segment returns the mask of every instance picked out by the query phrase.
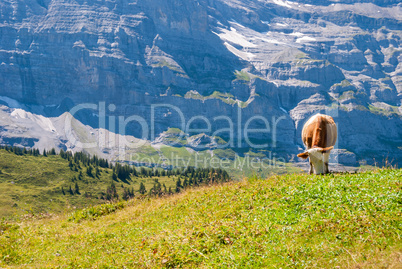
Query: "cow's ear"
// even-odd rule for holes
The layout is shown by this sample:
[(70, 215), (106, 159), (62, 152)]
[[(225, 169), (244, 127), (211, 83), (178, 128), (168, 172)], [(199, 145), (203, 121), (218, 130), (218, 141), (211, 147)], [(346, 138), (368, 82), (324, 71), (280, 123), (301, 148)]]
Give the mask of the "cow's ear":
[(334, 147), (332, 145), (331, 147), (323, 148), (318, 148), (318, 152), (319, 151), (323, 153), (326, 153), (331, 151)]
[(306, 151), (306, 152), (298, 154), (297, 157), (299, 157), (305, 159), (309, 157), (309, 153)]

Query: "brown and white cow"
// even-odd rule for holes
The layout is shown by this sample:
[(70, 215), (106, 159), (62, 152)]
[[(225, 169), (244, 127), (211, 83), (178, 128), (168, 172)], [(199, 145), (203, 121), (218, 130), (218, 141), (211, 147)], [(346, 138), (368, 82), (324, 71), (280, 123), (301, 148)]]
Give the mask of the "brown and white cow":
[(306, 152), (296, 155), (299, 157), (305, 159), (309, 157), (310, 167), (310, 174), (312, 174), (314, 169), (314, 174), (325, 174), (329, 172), (328, 165), (329, 158), (330, 152), (333, 148), (336, 142), (337, 136), (337, 128), (333, 118), (327, 115), (320, 114), (316, 114), (307, 121), (303, 127), (302, 134), (302, 140), (307, 148)]

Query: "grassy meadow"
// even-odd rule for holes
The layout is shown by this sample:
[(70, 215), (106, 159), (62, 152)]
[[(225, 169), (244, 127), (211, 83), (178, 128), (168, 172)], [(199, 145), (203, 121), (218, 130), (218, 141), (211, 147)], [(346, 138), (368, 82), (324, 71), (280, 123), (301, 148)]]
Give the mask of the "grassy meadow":
[(190, 189), (182, 193), (163, 198), (138, 198), (116, 204), (97, 206), (69, 213), (27, 218), (12, 222), (3, 221), (0, 225), (0, 267), (9, 268), (247, 268), (401, 268), (402, 252), (402, 226), (401, 205), (402, 170), (384, 169), (353, 174), (331, 174), (324, 176), (300, 174), (289, 174), (262, 179), (255, 176), (241, 181)]
[[(143, 176), (133, 177), (128, 181), (117, 180), (113, 181), (112, 176), (113, 172), (112, 169), (99, 167), (100, 175), (91, 177), (86, 172), (86, 167), (81, 163), (78, 172), (70, 169), (68, 160), (61, 158), (60, 155), (36, 156), (25, 155), (20, 156), (0, 148), (0, 218), (5, 217), (13, 217), (18, 218), (19, 215), (30, 214), (64, 212), (68, 212), (75, 209), (103, 203), (107, 202), (99, 198), (114, 181), (117, 191), (121, 198), (124, 188), (134, 188), (135, 195), (139, 195), (138, 191), (141, 183), (143, 183), (148, 191), (153, 187), (155, 177), (152, 178)], [(176, 183), (176, 177), (158, 177), (159, 182), (167, 187), (174, 187)], [(70, 186), (74, 189), (77, 182), (81, 194), (70, 195), (68, 192)], [(80, 172), (82, 176), (82, 180), (78, 180)], [(61, 193), (63, 188), (65, 194)]]

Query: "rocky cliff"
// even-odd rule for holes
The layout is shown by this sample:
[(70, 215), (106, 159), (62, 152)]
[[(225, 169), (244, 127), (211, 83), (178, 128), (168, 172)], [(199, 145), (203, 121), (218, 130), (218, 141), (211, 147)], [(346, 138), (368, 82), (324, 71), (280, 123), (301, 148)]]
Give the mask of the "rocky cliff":
[[(263, 128), (269, 127), (269, 131), (249, 133), (253, 145), (269, 144), (262, 149), (276, 152), (288, 158), (303, 148), (300, 136), (302, 125), (311, 115), (320, 112), (332, 115), (339, 126), (338, 148), (348, 162), (388, 158), (397, 162), (402, 160), (402, 45), (402, 6), (399, 1), (350, 1), (306, 1), (302, 3), (278, 0), (214, 0), (124, 0), (120, 1), (106, 0), (26, 0), (18, 1), (6, 0), (0, 2), (0, 93), (6, 106), (11, 98), (23, 104), (26, 111), (45, 117), (59, 117), (79, 104), (105, 102), (108, 117), (143, 118), (151, 130), (153, 119), (155, 128), (146, 134), (142, 125), (134, 121), (127, 125), (126, 134), (154, 141), (170, 127), (182, 128), (190, 122), (191, 129), (208, 129), (207, 120), (211, 125), (207, 135), (211, 136), (223, 128)], [(232, 133), (226, 130), (218, 133), (224, 141), (234, 141), (230, 146), (240, 153), (252, 146), (237, 129)], [(113, 122), (99, 123), (99, 112), (86, 110), (76, 115), (80, 121), (94, 128), (105, 127), (118, 132)], [(10, 131), (2, 133), (4, 142), (10, 135)], [(165, 105), (152, 110), (155, 104)], [(62, 139), (55, 144), (64, 144)]]

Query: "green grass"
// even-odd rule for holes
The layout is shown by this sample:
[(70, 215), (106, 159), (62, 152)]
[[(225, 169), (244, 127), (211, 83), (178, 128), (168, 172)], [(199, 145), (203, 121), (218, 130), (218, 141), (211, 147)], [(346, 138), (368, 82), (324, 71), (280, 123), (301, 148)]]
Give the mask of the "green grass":
[(167, 136), (163, 138), (163, 143), (170, 145), (180, 146), (184, 146), (187, 145), (187, 138), (184, 132), (177, 128), (169, 128), (165, 133)]
[(228, 142), (221, 138), (222, 137), (216, 136), (214, 137), (217, 144), (220, 145), (226, 145)]
[(213, 150), (214, 155), (220, 159), (224, 159), (235, 160), (236, 156), (236, 153), (232, 150), (234, 149), (227, 148), (229, 149), (217, 149)]
[(255, 177), (240, 182), (189, 190), (184, 193), (166, 198), (138, 200), (132, 200), (124, 207), (95, 218), (81, 218), (79, 222), (69, 220), (72, 215), (58, 215), (43, 219), (27, 219), (18, 223), (0, 223), (0, 267), (29, 268), (188, 268), (335, 268), (368, 268), (399, 268), (402, 248), (401, 189), (402, 170), (377, 170), (358, 174), (340, 174), (323, 176), (295, 175), (274, 176), (265, 180)]
[(265, 156), (264, 151), (254, 152), (251, 149), (245, 154), (253, 158), (261, 158), (261, 159), (266, 157), (266, 154)]
[(251, 176), (257, 172), (260, 175), (264, 177), (274, 174), (295, 173), (300, 173), (301, 169), (295, 167), (290, 163), (284, 163), (268, 155), (262, 154), (248, 154), (243, 157), (239, 156), (231, 148), (208, 150), (190, 152), (184, 147), (175, 147), (163, 146), (159, 149), (165, 158), (165, 164), (175, 167), (182, 167), (193, 166), (203, 168), (216, 168), (220, 167), (226, 170), (234, 180), (239, 180), (245, 177)]
[(334, 85), (334, 86), (341, 87), (347, 87), (352, 86), (352, 85), (349, 80), (346, 79), (344, 80), (340, 83)]
[(152, 65), (155, 67), (160, 67), (158, 68), (166, 67), (173, 71), (180, 73), (184, 73), (183, 72), (180, 68), (169, 63), (164, 59), (162, 59), (158, 64)]
[[(176, 147), (162, 146), (160, 149), (164, 157), (167, 159), (169, 165), (170, 164), (175, 166), (179, 166), (184, 167), (189, 165), (184, 165), (184, 161), (190, 159), (188, 158), (193, 158), (193, 156), (186, 148), (182, 147), (178, 148)], [(179, 165), (175, 165), (175, 160), (179, 160), (177, 159), (183, 159), (183, 164)]]
[(296, 59), (312, 59), (305, 53), (301, 52), (297, 54), (295, 56)]
[[(74, 210), (74, 208), (80, 208), (105, 203), (105, 200), (99, 198), (100, 194), (105, 191), (112, 181), (112, 169), (99, 168), (101, 172), (99, 178), (86, 176), (86, 169), (82, 164), (80, 170), (84, 176), (82, 180), (72, 181), (73, 177), (78, 178), (79, 172), (71, 171), (68, 165), (68, 161), (56, 155), (46, 157), (42, 156), (19, 156), (1, 149), (0, 154), (0, 217), (12, 217), (17, 218), (22, 215), (27, 214), (32, 214), (62, 212), (68, 212)], [(139, 185), (142, 181), (148, 190), (153, 187), (154, 182), (153, 178), (143, 177), (133, 177), (126, 183), (121, 181), (115, 182), (117, 190), (121, 197), (124, 187), (133, 188), (138, 196)], [(159, 182), (166, 185), (167, 188), (175, 186), (175, 177), (159, 177)], [(70, 186), (74, 189), (76, 181), (79, 185), (81, 195), (71, 195), (67, 192)], [(62, 194), (62, 188), (64, 189), (65, 195)]]
[(236, 71), (235, 73), (237, 81), (238, 80), (240, 80), (248, 82), (250, 81), (252, 77), (251, 76), (248, 72), (241, 70), (243, 71)]
[(72, 221), (79, 222), (83, 220), (95, 220), (100, 217), (103, 216), (108, 215), (116, 211), (125, 207), (127, 203), (122, 201), (117, 203), (111, 204), (103, 204), (87, 208), (81, 209), (83, 210), (78, 210), (74, 212), (69, 216), (68, 221)]
[(145, 145), (135, 150), (131, 156), (131, 160), (135, 161), (138, 160), (147, 161), (155, 163), (159, 163), (163, 162), (160, 159), (159, 152), (151, 146), (149, 145)]
[[(268, 151), (255, 153), (249, 152), (242, 157), (238, 155), (231, 148), (227, 148), (208, 150), (209, 149), (196, 151), (177, 143), (175, 147), (167, 145), (162, 146), (157, 150), (152, 147), (147, 145), (135, 150), (132, 154), (132, 161), (170, 165), (176, 168), (183, 168), (189, 166), (193, 166), (203, 168), (216, 168), (220, 167), (226, 170), (234, 180), (238, 180), (244, 177), (252, 176), (255, 172), (264, 177), (274, 174), (295, 173), (300, 173), (301, 169), (295, 167), (290, 163), (284, 163), (277, 160), (270, 155)], [(176, 128), (167, 130), (168, 138), (176, 140), (181, 131)], [(228, 142), (219, 137), (214, 137), (218, 145), (224, 145)], [(253, 141), (258, 143), (261, 141)]]
[(168, 134), (171, 134), (179, 136), (181, 135), (185, 135), (183, 131), (182, 131), (178, 128), (167, 128), (169, 129), (165, 132)]
[(401, 116), (401, 114), (397, 106), (389, 106), (389, 109), (387, 109), (376, 107), (370, 104), (368, 106), (369, 111), (372, 113), (385, 116), (395, 115), (397, 116)]
[[(235, 98), (232, 94), (228, 93), (223, 93), (218, 91), (214, 91), (211, 95), (207, 96), (204, 96), (195, 91), (190, 91), (185, 94), (185, 98), (190, 99), (201, 100), (203, 101), (211, 99), (217, 99), (227, 104), (234, 105), (238, 104), (237, 105), (241, 108), (245, 108), (247, 107), (249, 103)], [(263, 79), (257, 76), (248, 73), (244, 71), (236, 71), (237, 78), (236, 80), (244, 81), (248, 82), (252, 79), (257, 78), (264, 80)], [(256, 96), (257, 94), (253, 95)]]
[(204, 96), (194, 91), (190, 91), (185, 94), (185, 98), (190, 99), (201, 100), (203, 101), (211, 99), (216, 99), (220, 100), (225, 103), (232, 105), (237, 103), (239, 101), (236, 99), (234, 99), (234, 97), (232, 94), (228, 93), (223, 93), (218, 91), (214, 91), (211, 95), (207, 96)]
[(343, 101), (347, 100), (356, 99), (355, 95), (356, 93), (354, 91), (350, 90), (351, 91), (346, 91), (342, 93), (342, 94), (339, 98), (338, 97), (339, 101)]

